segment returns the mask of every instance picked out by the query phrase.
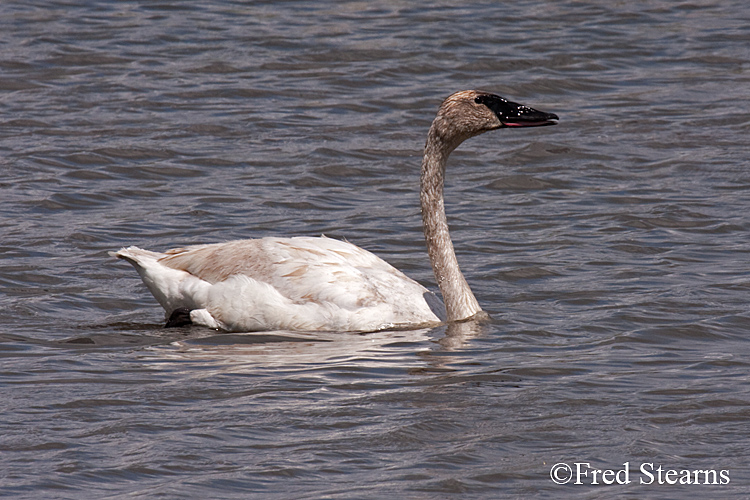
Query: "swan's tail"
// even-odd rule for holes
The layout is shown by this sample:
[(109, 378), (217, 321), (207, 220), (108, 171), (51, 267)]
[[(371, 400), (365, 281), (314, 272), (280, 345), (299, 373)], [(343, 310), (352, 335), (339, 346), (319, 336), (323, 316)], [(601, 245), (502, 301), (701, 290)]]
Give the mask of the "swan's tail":
[(126, 248), (123, 248), (116, 252), (111, 251), (107, 253), (111, 256), (125, 260), (131, 263), (137, 269), (143, 266), (148, 260), (151, 263), (155, 262), (159, 259), (164, 256), (164, 254), (147, 250), (144, 250), (135, 246), (131, 246)]
[[(140, 275), (144, 283), (164, 309), (170, 319), (166, 326), (177, 326), (192, 323), (204, 325), (210, 328), (225, 328), (224, 324), (212, 317), (210, 313), (205, 309), (206, 298), (210, 284), (187, 272), (167, 266), (161, 260), (166, 254), (142, 249), (131, 245), (116, 252), (109, 252), (110, 255), (130, 262)], [(180, 319), (178, 323), (174, 323), (172, 319), (176, 312)], [(185, 311), (187, 311), (189, 321), (185, 323)]]
[(191, 310), (199, 308), (191, 293), (191, 289), (196, 287), (201, 288), (207, 284), (187, 273), (164, 265), (160, 260), (166, 254), (141, 249), (135, 246), (131, 246), (108, 254), (127, 261), (132, 264), (142, 279), (144, 283), (168, 314), (180, 307), (186, 307)]

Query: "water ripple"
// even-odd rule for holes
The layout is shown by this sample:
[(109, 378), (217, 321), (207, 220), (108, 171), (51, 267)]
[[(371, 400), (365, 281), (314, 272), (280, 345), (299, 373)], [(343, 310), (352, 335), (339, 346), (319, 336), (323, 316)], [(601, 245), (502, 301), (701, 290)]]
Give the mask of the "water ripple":
[[(747, 475), (736, 460), (748, 451), (747, 422), (748, 247), (747, 68), (748, 10), (742, 2), (520, 2), (498, 5), (314, 3), (135, 3), (104, 1), (75, 5), (63, 2), (4, 2), (0, 8), (0, 101), (1, 283), (0, 380), (4, 385), (1, 493), (16, 498), (156, 498), (193, 497), (332, 498), (541, 496), (570, 499), (606, 495), (615, 489), (560, 488), (549, 480), (551, 463), (585, 461), (602, 469), (653, 461), (674, 469), (728, 469), (731, 483), (669, 489), (676, 496), (744, 498)], [(441, 98), (460, 88), (483, 88), (562, 116), (558, 127), (521, 131), (503, 130), (471, 140), (453, 154), (447, 177), (446, 204), (461, 267), (492, 320), (412, 332), (322, 336), (278, 332), (228, 336), (198, 328), (162, 329), (163, 314), (131, 269), (106, 254), (129, 243), (152, 249), (277, 234), (328, 235), (371, 249), (431, 288), (436, 286), (424, 251), (417, 188), (424, 136)], [(637, 498), (664, 497), (665, 488), (647, 489), (635, 481), (616, 490)]]

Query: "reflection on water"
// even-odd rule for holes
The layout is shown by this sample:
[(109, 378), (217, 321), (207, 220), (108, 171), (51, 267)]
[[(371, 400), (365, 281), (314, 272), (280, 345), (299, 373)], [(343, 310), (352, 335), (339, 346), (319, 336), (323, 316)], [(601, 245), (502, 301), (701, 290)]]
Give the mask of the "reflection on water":
[[(74, 4), (11, 1), (0, 4), (0, 197), (0, 383), (6, 386), (0, 413), (0, 495), (15, 498), (443, 498), (548, 497), (743, 498), (750, 475), (738, 460), (748, 445), (748, 350), (750, 278), (748, 263), (748, 10), (743, 2), (523, 2), (474, 5), (443, 3), (417, 7), (396, 3), (137, 3), (105, 1)], [(130, 269), (106, 254), (130, 243), (158, 250), (184, 245), (272, 235), (328, 235), (371, 250), (425, 285), (435, 288), (420, 229), (418, 170), (427, 128), (442, 97), (462, 88), (482, 88), (560, 115), (560, 125), (539, 130), (497, 131), (464, 143), (448, 166), (446, 204), (461, 267), (491, 319), (426, 330), (311, 336), (278, 332), (228, 336), (200, 328), (163, 329), (162, 311)], [(673, 469), (728, 469), (731, 482), (721, 487), (557, 486), (549, 478), (551, 464), (577, 461), (606, 469), (649, 462)]]
[(256, 365), (266, 367), (302, 363), (322, 363), (378, 356), (378, 352), (385, 353), (394, 346), (412, 353), (419, 353), (437, 348), (432, 342), (436, 342), (440, 350), (455, 350), (465, 346), (468, 341), (487, 331), (479, 321), (469, 321), (447, 325), (440, 330), (445, 330), (441, 337), (439, 330), (435, 329), (384, 331), (362, 334), (358, 333), (292, 332), (249, 333), (245, 334), (220, 334), (188, 340), (178, 340), (166, 345), (152, 347), (148, 352), (155, 352), (157, 357), (167, 359), (171, 357), (191, 358), (203, 357), (212, 361), (223, 360), (235, 364), (240, 363), (250, 369)]
[(425, 349), (419, 344), (428, 340), (428, 330), (416, 330), (414, 331), (380, 332), (365, 334), (350, 333), (334, 334), (309, 334), (306, 338), (297, 332), (284, 336), (272, 334), (222, 334), (193, 340), (179, 341), (166, 348), (154, 348), (158, 357), (198, 358), (203, 357), (212, 361), (223, 360), (234, 365), (241, 364), (251, 370), (256, 366), (268, 367), (301, 364), (314, 364), (356, 359), (362, 356), (369, 356), (381, 349), (387, 349), (390, 344), (410, 344), (418, 350)]

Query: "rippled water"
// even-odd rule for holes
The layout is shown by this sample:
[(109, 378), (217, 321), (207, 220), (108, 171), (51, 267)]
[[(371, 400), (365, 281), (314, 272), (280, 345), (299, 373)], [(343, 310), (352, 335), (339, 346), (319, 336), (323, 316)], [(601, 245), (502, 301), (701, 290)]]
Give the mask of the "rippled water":
[[(744, 1), (528, 2), (485, 4), (381, 2), (3, 2), (0, 6), (0, 258), (0, 385), (0, 495), (16, 498), (745, 498), (750, 487), (750, 344), (750, 146), (749, 8)], [(446, 201), (460, 263), (492, 322), (407, 332), (291, 338), (286, 332), (228, 336), (200, 328), (162, 330), (162, 312), (130, 267), (106, 254), (130, 243), (152, 249), (269, 235), (329, 235), (370, 249), (434, 289), (422, 241), (416, 184), (424, 135), (442, 97), (462, 88), (483, 88), (561, 116), (558, 127), (490, 133), (467, 142), (451, 159)], [(628, 470), (630, 484), (593, 485), (591, 472), (578, 484), (556, 485), (549, 476), (554, 464), (585, 463), (596, 469)], [(648, 464), (665, 469), (727, 471), (729, 484), (646, 484)]]

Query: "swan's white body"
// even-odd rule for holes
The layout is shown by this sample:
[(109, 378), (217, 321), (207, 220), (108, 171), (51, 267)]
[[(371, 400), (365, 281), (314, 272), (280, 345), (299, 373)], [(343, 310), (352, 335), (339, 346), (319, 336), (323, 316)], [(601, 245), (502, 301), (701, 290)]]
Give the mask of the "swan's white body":
[(476, 317), (483, 312), (459, 268), (449, 233), (443, 200), (444, 175), (448, 156), (463, 140), (497, 128), (551, 125), (557, 116), (510, 102), (496, 95), (475, 91), (462, 91), (449, 96), (442, 104), (428, 134), (421, 172), (421, 205), (427, 250), (445, 305), (431, 292), (373, 254), (349, 243), (323, 237), (267, 238), (187, 247), (160, 253), (129, 247), (111, 254), (128, 261), (134, 266), (151, 292), (167, 312), (187, 312), (192, 323), (230, 331), (292, 330), (301, 331), (373, 331), (390, 328), (415, 328)]
[(269, 237), (260, 239), (232, 241), (225, 243), (193, 246), (160, 253), (129, 247), (113, 254), (132, 263), (156, 299), (168, 312), (180, 308), (191, 309), (190, 318), (193, 323), (230, 331), (292, 330), (297, 331), (374, 331), (384, 329), (434, 325), (446, 320), (441, 300), (425, 288), (373, 254), (349, 243), (324, 237), (306, 237), (284, 238)]

